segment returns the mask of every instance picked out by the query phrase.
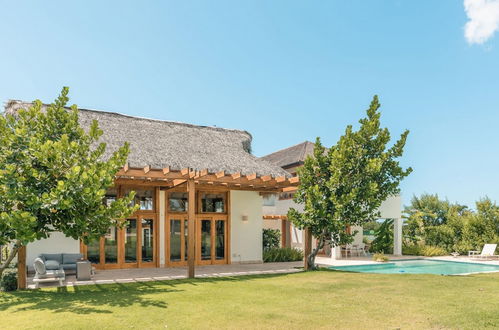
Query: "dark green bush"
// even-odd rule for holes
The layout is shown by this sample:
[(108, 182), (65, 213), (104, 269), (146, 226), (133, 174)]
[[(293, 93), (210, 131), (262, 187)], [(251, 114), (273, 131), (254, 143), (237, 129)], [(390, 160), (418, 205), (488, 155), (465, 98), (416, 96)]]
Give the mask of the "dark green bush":
[(3, 273), (2, 277), (0, 281), (0, 289), (3, 291), (13, 291), (17, 290), (17, 285), (18, 287), (17, 280), (17, 270), (13, 269), (6, 269)]
[(263, 262), (282, 262), (299, 261), (303, 260), (303, 253), (301, 250), (294, 248), (270, 248), (272, 249), (267, 249), (263, 251)]
[(279, 248), (281, 233), (279, 230), (273, 229), (263, 229), (263, 248), (264, 250), (276, 248)]

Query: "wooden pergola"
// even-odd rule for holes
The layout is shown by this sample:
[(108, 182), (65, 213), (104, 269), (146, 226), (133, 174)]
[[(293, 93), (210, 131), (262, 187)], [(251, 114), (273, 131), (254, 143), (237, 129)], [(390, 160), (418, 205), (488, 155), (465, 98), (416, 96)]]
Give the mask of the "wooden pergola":
[(255, 173), (251, 174), (241, 174), (241, 172), (232, 173), (228, 173), (221, 171), (215, 173), (211, 172), (207, 169), (197, 170), (186, 168), (179, 170), (173, 170), (168, 167), (159, 169), (148, 166), (141, 168), (130, 168), (127, 165), (116, 174), (115, 185), (128, 184), (158, 186), (168, 189), (183, 185), (187, 185), (188, 200), (188, 277), (192, 279), (195, 275), (195, 220), (196, 206), (195, 199), (196, 189), (219, 187), (231, 190), (238, 190), (268, 192), (283, 192), (295, 190), (299, 183), (299, 177), (291, 177), (289, 178), (285, 176), (275, 177), (268, 175), (259, 176)]

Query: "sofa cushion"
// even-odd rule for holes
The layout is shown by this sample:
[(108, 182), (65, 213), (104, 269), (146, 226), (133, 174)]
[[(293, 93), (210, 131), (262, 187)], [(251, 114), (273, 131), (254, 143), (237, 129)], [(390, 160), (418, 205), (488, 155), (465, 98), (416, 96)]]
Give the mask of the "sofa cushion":
[(60, 267), (60, 263), (58, 261), (54, 260), (48, 260), (46, 261), (45, 262), (45, 266), (47, 270), (58, 270)]
[(65, 270), (76, 270), (76, 263), (73, 263), (69, 264), (62, 264), (62, 268)]
[(46, 274), (46, 268), (44, 263), (42, 259), (40, 258), (35, 258), (33, 266), (37, 274), (42, 275)]
[(52, 260), (54, 260), (58, 262), (58, 263), (62, 263), (63, 262), (62, 258), (62, 254), (58, 253), (59, 254), (49, 254), (45, 253), (41, 255), (44, 257), (45, 261)]
[(71, 254), (65, 253), (63, 253), (62, 256), (62, 264), (76, 264), (76, 263), (78, 260), (83, 258), (83, 255), (78, 253)]

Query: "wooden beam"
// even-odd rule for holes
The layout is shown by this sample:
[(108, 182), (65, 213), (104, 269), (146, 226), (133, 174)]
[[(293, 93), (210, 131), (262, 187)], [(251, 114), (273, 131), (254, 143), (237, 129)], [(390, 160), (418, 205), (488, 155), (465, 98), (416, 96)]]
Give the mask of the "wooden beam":
[(126, 163), (123, 168), (123, 170), (125, 173), (128, 172), (129, 168), (129, 164), (127, 163)]
[(234, 172), (231, 176), (233, 180), (239, 179), (241, 177), (241, 173), (239, 172), (235, 173)]
[(143, 170), (144, 172), (144, 174), (146, 174), (150, 172), (151, 168), (151, 167), (152, 166), (149, 165), (145, 166)]
[(286, 187), (281, 189), (283, 190), (281, 191), (285, 192), (296, 191), (297, 189), (297, 187)]
[(207, 176), (209, 174), (208, 169), (204, 169), (200, 171), (199, 172), (196, 177), (197, 178), (201, 178)]
[(170, 171), (170, 167), (168, 166), (164, 168), (163, 167), (163, 171), (162, 169), (164, 175), (167, 175)]
[(271, 180), (272, 178), (272, 176), (268, 175), (264, 176), (261, 177), (262, 182), (266, 182)]
[(173, 180), (173, 187), (175, 187), (182, 184), (186, 182), (188, 180), (182, 179), (177, 179)]
[(221, 172), (217, 172), (215, 175), (217, 179), (221, 178), (225, 176), (225, 171), (219, 171)]
[(190, 169), (188, 168), (183, 168), (182, 170), (181, 168), (181, 172), (180, 170), (182, 176), (186, 176), (190, 173)]
[(26, 289), (27, 285), (27, 278), (26, 257), (26, 246), (22, 245), (19, 249), (17, 253), (17, 257), (18, 261), (17, 260), (18, 284), (18, 289)]
[(299, 183), (299, 177), (293, 177), (289, 179), (289, 182), (292, 183)]
[(257, 178), (257, 174), (256, 173), (252, 173), (254, 174), (246, 175), (247, 180), (250, 181), (255, 180)]
[(195, 233), (195, 204), (196, 206), (195, 184), (194, 180), (191, 179), (187, 181), (188, 199), (188, 278), (195, 278), (195, 240), (196, 242)]
[(278, 177), (275, 179), (277, 183), (285, 182), (287, 178), (285, 176), (281, 176), (279, 177)]

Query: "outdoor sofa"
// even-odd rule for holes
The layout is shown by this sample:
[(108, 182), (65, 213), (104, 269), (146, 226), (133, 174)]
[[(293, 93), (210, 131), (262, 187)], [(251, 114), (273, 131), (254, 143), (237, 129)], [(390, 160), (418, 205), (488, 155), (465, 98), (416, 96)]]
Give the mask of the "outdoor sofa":
[(51, 254), (45, 253), (38, 256), (44, 263), (46, 270), (56, 270), (63, 269), (67, 273), (76, 273), (76, 262), (84, 257), (79, 253), (63, 253)]

